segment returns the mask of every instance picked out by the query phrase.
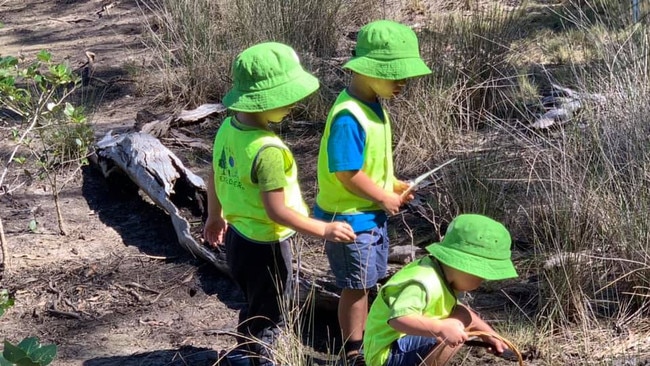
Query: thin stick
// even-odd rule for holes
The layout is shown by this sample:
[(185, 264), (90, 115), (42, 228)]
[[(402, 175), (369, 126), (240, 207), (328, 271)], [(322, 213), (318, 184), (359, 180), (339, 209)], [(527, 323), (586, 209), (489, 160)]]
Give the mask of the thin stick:
[(82, 320), (82, 317), (78, 314), (73, 312), (69, 312), (57, 310), (53, 305), (53, 307), (48, 309), (48, 312), (54, 315), (64, 316), (66, 317), (73, 318), (78, 320)]
[(3, 278), (2, 274), (6, 271), (8, 272), (9, 268), (9, 263), (8, 248), (7, 250), (8, 244), (4, 232), (2, 220), (0, 216), (0, 247), (2, 255), (2, 259), (0, 261), (0, 278)]

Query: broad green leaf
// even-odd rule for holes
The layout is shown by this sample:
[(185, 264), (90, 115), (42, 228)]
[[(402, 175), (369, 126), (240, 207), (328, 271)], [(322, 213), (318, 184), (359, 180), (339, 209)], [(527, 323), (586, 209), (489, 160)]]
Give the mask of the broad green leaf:
[(16, 346), (23, 350), (28, 354), (30, 349), (35, 348), (40, 346), (38, 339), (39, 338), (33, 337), (29, 337), (24, 339)]
[(30, 232), (31, 230), (34, 234), (37, 231), (38, 225), (36, 220), (32, 219), (29, 223), (28, 228), (29, 226)]
[(65, 84), (70, 83), (73, 79), (72, 75), (72, 71), (67, 65), (63, 64), (59, 64), (50, 66), (49, 70), (51, 74), (52, 78), (52, 82), (58, 84)]
[(45, 62), (50, 62), (51, 58), (51, 53), (45, 50), (41, 50), (37, 55), (37, 59), (40, 61)]
[(35, 61), (30, 64), (24, 71), (23, 69), (22, 75), (29, 78), (33, 78), (34, 76), (39, 74), (39, 68), (41, 67), (41, 63), (39, 61)]
[[(52, 344), (44, 346), (39, 343), (37, 337), (31, 337), (23, 339), (16, 347), (11, 349), (15, 356), (20, 358), (20, 362), (8, 357), (5, 353), (5, 358), (22, 366), (31, 366), (33, 365), (38, 366), (50, 364), (56, 355), (56, 345)], [(6, 345), (10, 342), (5, 341), (5, 352), (7, 349)], [(20, 351), (24, 353), (22, 355)], [(20, 357), (24, 355), (24, 357)]]
[(57, 347), (54, 343), (49, 345), (40, 345), (39, 347), (31, 349), (28, 353), (28, 355), (32, 361), (40, 365), (48, 365), (53, 361), (56, 356), (57, 352)]
[(5, 340), (4, 345), (3, 357), (8, 361), (15, 363), (17, 363), (22, 360), (28, 359), (27, 353), (21, 348), (16, 346)]
[(17, 156), (16, 158), (15, 156), (13, 160), (17, 163), (20, 164), (24, 164), (26, 161), (26, 157), (22, 156)]

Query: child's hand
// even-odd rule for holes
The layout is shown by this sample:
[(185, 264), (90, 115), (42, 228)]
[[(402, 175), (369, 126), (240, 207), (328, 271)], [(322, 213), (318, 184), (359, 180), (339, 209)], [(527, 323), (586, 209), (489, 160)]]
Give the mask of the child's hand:
[(227, 223), (222, 216), (216, 216), (208, 215), (205, 224), (203, 232), (204, 239), (210, 246), (215, 247), (224, 243), (225, 234), (227, 227)]
[(396, 180), (393, 185), (393, 191), (400, 196), (402, 200), (402, 204), (403, 204), (410, 201), (414, 199), (414, 194), (410, 192), (406, 194), (403, 194), (410, 188), (411, 184), (407, 182), (399, 180)]
[(508, 346), (497, 338), (496, 337), (486, 336), (480, 336), (481, 339), (486, 342), (491, 344), (493, 346), (488, 349), (488, 353), (489, 352), (496, 354), (500, 354), (503, 353), (507, 348), (508, 350)]
[(462, 322), (457, 319), (451, 318), (441, 319), (440, 321), (438, 334), (436, 334), (445, 344), (451, 347), (455, 347), (465, 342), (468, 338), (465, 328)]
[(387, 192), (384, 197), (379, 203), (382, 209), (390, 215), (394, 215), (398, 213), (399, 209), (402, 204), (402, 199), (399, 195), (394, 192)]
[(325, 225), (325, 231), (324, 236), (326, 240), (334, 242), (353, 242), (356, 238), (354, 231), (351, 226), (347, 223), (343, 222), (330, 222)]

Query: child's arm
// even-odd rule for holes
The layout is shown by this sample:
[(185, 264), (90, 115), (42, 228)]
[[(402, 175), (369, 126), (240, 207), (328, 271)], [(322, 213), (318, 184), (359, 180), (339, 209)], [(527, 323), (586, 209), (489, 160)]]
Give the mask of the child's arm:
[(449, 346), (454, 347), (466, 341), (468, 336), (464, 329), (464, 325), (461, 321), (452, 318), (440, 319), (434, 319), (419, 315), (412, 314), (392, 319), (388, 321), (389, 325), (399, 332), (412, 335), (428, 337), (434, 336)]
[(214, 179), (214, 172), (212, 166), (207, 181), (208, 213), (203, 232), (204, 239), (212, 246), (220, 245), (224, 243), (224, 235), (228, 225), (222, 215), (222, 206), (216, 194)]
[(281, 225), (289, 227), (299, 232), (306, 234), (323, 238), (329, 241), (342, 242), (351, 242), (355, 240), (356, 236), (351, 226), (344, 222), (324, 222), (305, 216), (286, 206), (285, 199), (284, 188), (263, 192), (262, 191), (261, 196), (266, 212), (273, 221)]
[(355, 171), (340, 171), (335, 173), (336, 176), (346, 189), (359, 196), (372, 201), (381, 206), (384, 211), (391, 215), (397, 214), (399, 212), (399, 208), (403, 203), (400, 195), (394, 192), (387, 191), (378, 186), (361, 170)]

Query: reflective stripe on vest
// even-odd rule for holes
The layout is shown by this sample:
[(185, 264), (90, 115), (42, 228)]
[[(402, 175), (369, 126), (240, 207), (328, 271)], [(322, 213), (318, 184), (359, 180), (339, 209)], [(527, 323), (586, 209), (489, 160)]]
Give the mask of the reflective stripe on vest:
[[(231, 116), (223, 122), (216, 135), (213, 148), (213, 162), (215, 189), (223, 210), (223, 214), (228, 224), (233, 226), (237, 231), (251, 241), (266, 242), (281, 241), (293, 235), (296, 231), (278, 224), (270, 219), (263, 205), (258, 185), (252, 181), (251, 175), (254, 163), (259, 153), (264, 147), (273, 146), (289, 151), (285, 144), (272, 131), (258, 130), (241, 130), (232, 126)], [(297, 168), (295, 161), (287, 175), (288, 186), (284, 188), (286, 206), (308, 216), (308, 209), (302, 198), (297, 178)]]
[(335, 174), (330, 172), (328, 166), (328, 143), (336, 143), (329, 140), (331, 124), (335, 116), (343, 111), (347, 111), (355, 117), (365, 132), (366, 136), (363, 154), (364, 162), (361, 171), (368, 175), (373, 182), (388, 191), (392, 191), (394, 176), (392, 154), (392, 141), (390, 121), (387, 113), (384, 109), (385, 122), (381, 120), (371, 108), (350, 96), (346, 90), (340, 94), (328, 116), (320, 147), (318, 159), (318, 182), (319, 190), (316, 200), (319, 207), (330, 214), (351, 214), (370, 211), (381, 210), (380, 206), (373, 202), (352, 193), (346, 189), (338, 179)]

